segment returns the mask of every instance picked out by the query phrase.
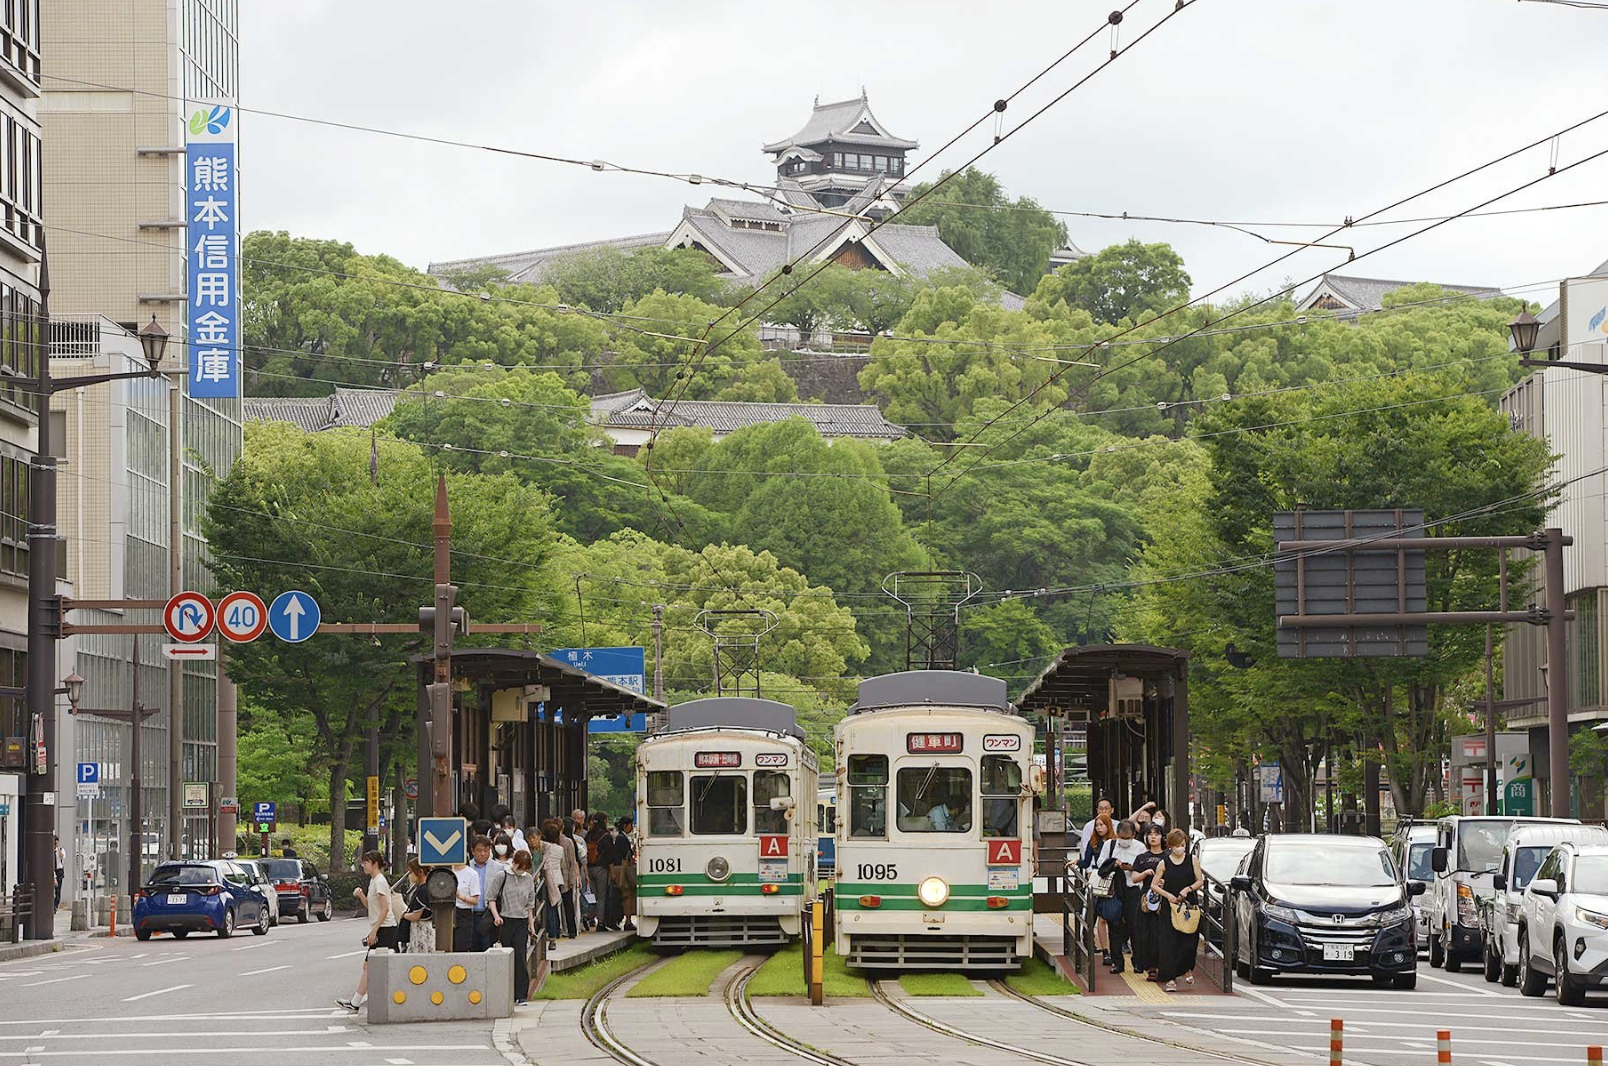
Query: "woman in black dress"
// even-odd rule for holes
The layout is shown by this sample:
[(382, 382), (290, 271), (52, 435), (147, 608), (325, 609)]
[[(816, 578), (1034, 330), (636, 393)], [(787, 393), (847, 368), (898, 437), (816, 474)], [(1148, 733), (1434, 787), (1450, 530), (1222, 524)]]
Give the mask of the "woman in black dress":
[(1204, 880), (1198, 858), (1188, 855), (1188, 834), (1181, 829), (1173, 829), (1167, 836), (1168, 849), (1159, 868), (1160, 877), (1152, 881), (1164, 901), (1164, 910), (1160, 912), (1157, 962), (1158, 978), (1166, 992), (1176, 992), (1176, 979), (1181, 977), (1192, 985), (1199, 938), (1198, 931), (1183, 934), (1174, 927), (1170, 910), (1172, 904), (1189, 900), (1199, 906), (1199, 896)]
[(1164, 831), (1153, 823), (1146, 827), (1143, 840), (1147, 850), (1133, 861), (1129, 877), (1131, 886), (1126, 902), (1127, 911), (1126, 918), (1130, 932), (1132, 956), (1135, 971), (1146, 971), (1149, 980), (1156, 981), (1158, 968), (1159, 924), (1162, 917), (1159, 897), (1153, 893), (1154, 882), (1164, 857)]

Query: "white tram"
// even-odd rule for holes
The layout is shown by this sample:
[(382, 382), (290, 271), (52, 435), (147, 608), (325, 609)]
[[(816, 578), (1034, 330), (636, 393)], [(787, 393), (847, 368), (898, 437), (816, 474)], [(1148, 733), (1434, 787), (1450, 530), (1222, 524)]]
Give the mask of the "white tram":
[(858, 701), (835, 729), (838, 776), (836, 841), (835, 936), (837, 949), (855, 967), (913, 969), (1016, 969), (1032, 952), (1032, 794), (1042, 788), (1042, 772), (1033, 768), (1033, 726), (1014, 713), (1002, 679), (950, 671), (914, 671), (869, 678), (859, 685)]
[(800, 933), (801, 911), (816, 899), (816, 824), (817, 762), (789, 705), (763, 699), (727, 697), (698, 700), (669, 708), (666, 728), (644, 740), (637, 751), (638, 859), (637, 934), (667, 948), (781, 945)]

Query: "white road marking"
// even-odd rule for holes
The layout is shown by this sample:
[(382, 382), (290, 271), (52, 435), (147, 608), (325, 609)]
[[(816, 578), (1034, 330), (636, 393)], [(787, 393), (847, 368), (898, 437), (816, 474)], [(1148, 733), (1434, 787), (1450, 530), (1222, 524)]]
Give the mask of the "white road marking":
[(390, 1066), (413, 1066), (412, 1060), (401, 1058), (388, 1058), (384, 1061)]
[(256, 942), (237, 947), (230, 949), (237, 952), (240, 951), (250, 950), (264, 945), (260, 942)]
[(1480, 995), (1488, 997), (1513, 998), (1487, 988), (1461, 982), (1419, 971), (1419, 980), (1426, 980), (1460, 989), (1463, 993)]
[(129, 956), (130, 959), (138, 959), (146, 957), (150, 953), (146, 952), (143, 952)]
[(42, 1032), (40, 1037), (49, 1037), (57, 1035), (62, 1031), (58, 1029), (50, 1029)]
[[(81, 1040), (183, 1038), (199, 1035), (191, 1031), (113, 1032), (90, 1031), (64, 1034), (59, 1030), (48, 1030), (38, 1035), (24, 1034), (14, 1036), (0, 1035), (0, 1041), (52, 1038), (64, 1040)], [(297, 1030), (277, 1029), (271, 1031), (272, 1035), (327, 1035), (331, 1033), (351, 1031), (349, 1027), (339, 1026), (326, 1029), (313, 1029)], [(256, 1029), (231, 1031), (210, 1029), (205, 1031), (206, 1037), (251, 1037), (263, 1035), (265, 1030)], [(121, 1021), (131, 1021), (136, 1019), (117, 1019)]]
[[(1162, 1013), (1163, 1017), (1181, 1019), (1202, 1019), (1223, 1022), (1249, 1023), (1258, 1022), (1285, 1026), (1280, 1032), (1288, 1032), (1288, 1019), (1276, 1016), (1171, 1011)], [(1487, 1031), (1511, 1033), (1556, 1033), (1556, 1027), (1542, 1028), (1524, 1028), (1511, 1025), (1484, 1026), (1458, 1024), (1457, 1031)], [(1365, 1025), (1375, 1028), (1403, 1028), (1412, 1029), (1437, 1028), (1438, 1024), (1428, 1021), (1406, 1022), (1369, 1019)], [(1346, 1034), (1359, 1033), (1367, 1034), (1369, 1030), (1363, 1026), (1348, 1024), (1345, 1030)], [(1591, 1020), (1608, 1026), (1608, 1017), (1599, 1017)], [(1479, 1016), (1481, 1020), (1490, 1020), (1491, 1016), (1487, 1014)], [(1313, 1023), (1322, 1025), (1322, 1031), (1327, 1031), (1327, 1024)], [(1402, 1012), (1421, 1016), (1422, 1012)], [(1434, 1016), (1438, 1019), (1444, 1017), (1438, 1013)], [(1241, 1030), (1247, 1032), (1261, 1030)]]
[(1248, 996), (1275, 1007), (1288, 1007), (1288, 1004), (1274, 997), (1250, 988), (1236, 988), (1234, 993)]
[[(135, 1018), (120, 1019), (124, 1022), (150, 1023), (164, 1021), (184, 1021), (221, 1019), (276, 1020), (303, 1018), (311, 1019), (349, 1016), (349, 1012), (334, 1008), (301, 1007), (266, 1009), (253, 1011), (203, 1012), (163, 1015), (146, 1015)], [(84, 1016), (70, 1018), (12, 1019), (0, 1019), (0, 1026), (56, 1024), (78, 1024), (84, 1021)]]
[(283, 965), (245, 972), (236, 975), (241, 977), (273, 972), (292, 968), (290, 964)]
[(182, 984), (152, 991), (125, 998), (123, 1002), (132, 1002), (141, 1000), (170, 992), (182, 990), (194, 987), (193, 984)]
[[(1511, 1063), (1521, 1062), (1578, 1064), (1579, 1055), (1567, 1057), (1531, 1056), (1508, 1056), (1507, 1061)], [(1407, 1050), (1371, 1049), (1366, 1053), (1373, 1056), (1385, 1055), (1402, 1056), (1411, 1056), (1417, 1061), (1425, 1051), (1417, 1049)], [(1328, 1053), (1328, 1047), (1314, 1047), (1295, 1047), (1291, 1050), (1319, 1053)]]
[(368, 948), (351, 951), (325, 957), (330, 960), (352, 957), (365, 954), (368, 950)]
[[(1428, 1048), (1431, 1042), (1428, 1038), (1405, 1039), (1398, 1035), (1381, 1034), (1375, 1035), (1358, 1036), (1358, 1040), (1393, 1041), (1409, 1046)], [(1513, 1040), (1498, 1040), (1465, 1038), (1461, 1034), (1472, 1031), (1475, 1027), (1464, 1027), (1454, 1031), (1454, 1042), (1459, 1045), (1482, 1044), (1505, 1046), (1513, 1044)], [(1287, 1034), (1284, 1030), (1239, 1029), (1225, 1028), (1216, 1031), (1233, 1035), (1277, 1036)], [(1545, 1041), (1527, 1040), (1525, 1044), (1532, 1047), (1558, 1047), (1579, 1048), (1579, 1044), (1573, 1041), (1562, 1043)], [(1485, 1027), (1485, 1031), (1510, 1032), (1499, 1028)], [(1354, 1030), (1347, 1036), (1357, 1036)], [(1369, 1051), (1380, 1050), (1370, 1048)]]
[(184, 955), (171, 956), (151, 962), (142, 964), (145, 967), (157, 966), (177, 961), (183, 961), (188, 960), (192, 957)]
[(21, 987), (36, 987), (80, 979), (91, 976), (87, 974), (75, 974), (75, 975), (32, 982), (24, 985)]

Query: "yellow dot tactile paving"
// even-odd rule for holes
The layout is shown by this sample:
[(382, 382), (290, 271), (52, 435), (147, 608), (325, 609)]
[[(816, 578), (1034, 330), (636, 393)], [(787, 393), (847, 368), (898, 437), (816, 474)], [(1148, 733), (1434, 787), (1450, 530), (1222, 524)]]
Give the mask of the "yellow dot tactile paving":
[(448, 970), (447, 977), (452, 984), (461, 984), (467, 979), (467, 972), (463, 966), (459, 965), (454, 965)]
[(1144, 971), (1135, 971), (1132, 967), (1131, 955), (1127, 960), (1129, 966), (1120, 977), (1135, 996), (1143, 1003), (1150, 1004), (1174, 1002), (1175, 998), (1164, 991), (1159, 984), (1148, 981)]
[(394, 1003), (400, 1005), (406, 1002), (407, 996), (404, 991), (399, 990), (393, 993), (392, 999)]
[(444, 997), (443, 993), (439, 991), (431, 992), (430, 1000), (432, 1004), (439, 1006), (444, 1002)]
[(424, 966), (416, 965), (410, 969), (408, 974), (410, 982), (415, 985), (423, 984), (428, 979), (428, 972)]
[(477, 990), (473, 990), (468, 993), (468, 1000), (471, 1004), (478, 1005), (482, 999), (481, 993)]

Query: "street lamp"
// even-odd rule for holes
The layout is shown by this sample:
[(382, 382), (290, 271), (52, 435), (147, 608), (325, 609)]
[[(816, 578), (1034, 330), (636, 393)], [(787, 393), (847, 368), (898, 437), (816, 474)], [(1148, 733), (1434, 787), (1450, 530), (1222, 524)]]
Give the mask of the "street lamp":
[(1541, 322), (1525, 308), (1509, 325), (1510, 334), (1515, 350), (1526, 355), (1534, 350), (1541, 324)]
[(80, 676), (74, 671), (62, 680), (72, 711), (76, 715), (81, 700), (84, 683), (86, 679)]
[(152, 372), (156, 372), (160, 367), (170, 335), (158, 322), (154, 312), (150, 321), (137, 333), (146, 360)]

